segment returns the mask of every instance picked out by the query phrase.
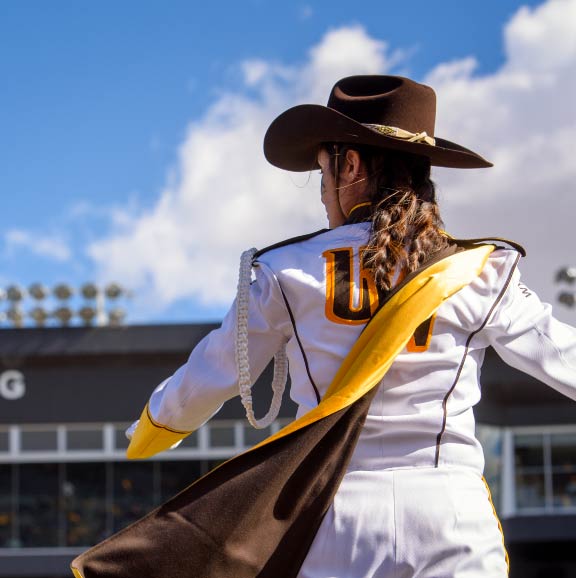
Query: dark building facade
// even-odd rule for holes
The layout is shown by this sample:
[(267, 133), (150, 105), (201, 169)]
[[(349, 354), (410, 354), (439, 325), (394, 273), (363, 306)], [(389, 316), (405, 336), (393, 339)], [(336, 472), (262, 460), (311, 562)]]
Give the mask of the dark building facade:
[[(238, 399), (230, 400), (212, 421), (187, 438), (179, 448), (145, 461), (128, 462), (124, 455), (127, 442), (123, 432), (143, 408), (153, 388), (184, 362), (192, 348), (215, 324), (81, 328), (0, 329), (0, 578), (62, 578), (69, 575), (68, 562), (82, 550), (134, 521), (222, 461), (246, 449), (289, 422), (296, 407), (286, 399), (279, 418), (268, 430), (256, 431), (248, 425)], [(576, 577), (576, 553), (572, 545), (576, 536), (576, 405), (544, 385), (506, 366), (489, 350), (482, 374), (483, 399), (477, 410), (478, 432), (487, 456), (486, 476), (505, 531), (513, 578)], [(256, 385), (255, 405), (258, 416), (269, 407), (271, 372), (267, 371)]]

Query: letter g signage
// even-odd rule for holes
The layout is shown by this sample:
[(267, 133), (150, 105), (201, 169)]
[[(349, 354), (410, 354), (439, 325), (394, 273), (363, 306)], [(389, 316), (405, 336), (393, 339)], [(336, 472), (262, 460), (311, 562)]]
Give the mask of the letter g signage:
[(26, 387), (24, 375), (20, 371), (14, 370), (6, 370), (0, 374), (0, 398), (3, 398), (7, 400), (16, 400), (21, 398), (25, 395)]

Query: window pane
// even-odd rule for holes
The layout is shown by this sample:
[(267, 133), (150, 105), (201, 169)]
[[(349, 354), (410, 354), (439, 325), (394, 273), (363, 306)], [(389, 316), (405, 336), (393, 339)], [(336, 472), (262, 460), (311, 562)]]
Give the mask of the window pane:
[(518, 509), (527, 508), (545, 508), (545, 487), (543, 474), (525, 474), (519, 473), (516, 477), (516, 489), (517, 505)]
[(543, 467), (544, 452), (543, 451), (543, 439), (541, 435), (519, 435), (515, 437), (515, 454), (516, 466), (520, 468), (527, 467)]
[(551, 435), (551, 443), (552, 465), (558, 471), (576, 471), (576, 434), (563, 434), (561, 435)]
[(256, 429), (251, 426), (244, 426), (244, 446), (250, 447), (258, 443), (266, 438), (270, 435), (270, 427), (265, 428), (261, 429)]
[(66, 546), (90, 546), (105, 538), (106, 518), (106, 504), (105, 500), (106, 488), (106, 464), (100, 463), (75, 463), (66, 465), (66, 474), (62, 490), (66, 521)]
[(0, 431), (0, 452), (8, 452), (9, 450), (9, 432), (7, 431)]
[(0, 464), (0, 547), (9, 547), (11, 545), (11, 534), (13, 517), (12, 504), (12, 485), (11, 481), (12, 475), (12, 466), (8, 464)]
[(57, 432), (53, 430), (40, 431), (36, 430), (21, 430), (21, 447), (22, 451), (57, 451)]
[(293, 419), (285, 418), (280, 418), (275, 421), (275, 424), (281, 429), (285, 427), (293, 421), (295, 421)]
[(190, 435), (183, 439), (181, 443), (178, 447), (179, 448), (197, 448), (198, 446), (198, 433), (199, 432), (195, 431), (190, 434)]
[(173, 462), (159, 462), (161, 469), (161, 500), (164, 502), (171, 498), (188, 486), (201, 476), (201, 461), (175, 461)]
[(129, 446), (129, 441), (126, 435), (126, 429), (130, 426), (127, 423), (126, 427), (122, 426), (115, 429), (115, 445), (116, 449), (124, 450)]
[(99, 429), (92, 430), (84, 429), (73, 430), (75, 429), (67, 429), (67, 448), (70, 450), (103, 450), (103, 431)]
[(59, 494), (58, 473), (58, 464), (23, 464), (19, 466), (20, 483), (19, 488), (19, 541), (18, 545), (26, 547), (58, 546), (58, 498)]
[(235, 447), (235, 430), (234, 426), (227, 426), (211, 425), (209, 431), (210, 447)]
[(115, 462), (114, 467), (114, 494), (113, 505), (114, 521), (113, 525), (115, 532), (135, 521), (153, 509), (154, 505), (154, 462)]
[(491, 492), (494, 505), (497, 510), (499, 509), (501, 494), (502, 448), (502, 432), (501, 428), (479, 424), (477, 427), (477, 437), (483, 448), (485, 456), (485, 463), (484, 476), (489, 486)]
[(572, 508), (576, 507), (576, 474), (572, 473), (562, 473), (553, 475), (553, 502), (555, 507), (562, 508)]

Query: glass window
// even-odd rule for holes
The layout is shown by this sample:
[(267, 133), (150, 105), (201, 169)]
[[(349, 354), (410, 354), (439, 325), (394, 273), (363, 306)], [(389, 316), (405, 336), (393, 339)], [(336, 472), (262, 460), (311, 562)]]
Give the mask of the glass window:
[(8, 464), (0, 464), (0, 547), (7, 547), (11, 546), (13, 514), (12, 493), (12, 466)]
[(563, 509), (564, 508), (576, 508), (576, 473), (553, 473), (553, 504), (555, 508)]
[(294, 421), (293, 419), (287, 418), (280, 418), (275, 421), (273, 425), (274, 425), (279, 429), (281, 429), (285, 427)]
[(201, 476), (202, 465), (201, 461), (177, 461), (165, 462), (158, 462), (161, 469), (161, 501), (164, 502), (173, 497)]
[(576, 471), (576, 434), (555, 434), (551, 436), (551, 458), (553, 467), (565, 471)]
[(542, 435), (517, 435), (515, 438), (515, 462), (517, 468), (543, 468), (544, 462), (544, 448)]
[(178, 448), (186, 449), (191, 448), (198, 448), (198, 433), (199, 432), (195, 431), (189, 435), (185, 438), (182, 441)]
[(20, 441), (22, 451), (57, 451), (57, 434), (56, 430), (28, 430), (22, 429)]
[(8, 452), (9, 450), (9, 432), (7, 431), (0, 431), (0, 452)]
[(235, 430), (234, 425), (220, 425), (214, 424), (210, 426), (209, 431), (210, 447), (235, 447)]
[(116, 449), (124, 450), (128, 448), (129, 442), (128, 438), (126, 436), (126, 430), (130, 424), (125, 424), (127, 425), (115, 428), (115, 445)]
[(67, 437), (67, 441), (66, 442), (68, 450), (103, 450), (103, 431), (100, 429), (71, 429), (69, 428), (66, 433)]
[(545, 483), (544, 474), (528, 474), (518, 473), (516, 476), (516, 496), (518, 509), (531, 508), (544, 508), (546, 504), (545, 493)]
[(18, 530), (19, 538), (18, 545), (25, 547), (51, 547), (58, 546), (58, 532), (59, 470), (59, 464), (51, 463), (47, 464), (22, 464), (14, 467), (19, 467), (19, 479)]
[(66, 465), (65, 479), (62, 486), (63, 502), (66, 521), (66, 546), (90, 546), (100, 541), (106, 537), (106, 463), (72, 463)]
[(489, 486), (491, 492), (494, 505), (497, 510), (499, 509), (501, 494), (502, 449), (502, 430), (498, 427), (483, 425), (478, 425), (477, 430), (477, 437), (481, 444), (485, 455), (485, 463), (484, 476)]
[(515, 435), (516, 491), (518, 509), (533, 508), (552, 510), (572, 509), (576, 508), (576, 433), (559, 434), (546, 433), (530, 435)]
[(270, 427), (265, 428), (261, 429), (256, 429), (249, 425), (244, 426), (244, 446), (250, 447), (256, 444), (270, 436)]
[(114, 467), (113, 520), (113, 528), (115, 532), (134, 522), (150, 511), (156, 506), (154, 498), (154, 462), (115, 462)]
[(518, 510), (524, 509), (545, 508), (547, 504), (546, 496), (544, 436), (540, 434), (515, 436), (516, 495), (517, 505)]
[(576, 434), (555, 434), (551, 436), (551, 448), (553, 503), (554, 507), (560, 509), (576, 507)]

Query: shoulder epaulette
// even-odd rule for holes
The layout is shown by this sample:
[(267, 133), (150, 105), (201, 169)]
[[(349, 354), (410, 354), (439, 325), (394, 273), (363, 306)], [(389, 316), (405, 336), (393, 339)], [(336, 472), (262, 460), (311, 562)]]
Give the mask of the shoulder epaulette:
[(263, 254), (272, 250), (292, 244), (305, 241), (326, 232), (331, 229), (322, 229), (311, 233), (307, 234), (290, 238), (279, 242), (261, 249), (256, 252), (253, 257), (253, 260), (257, 260)]
[[(522, 245), (513, 241), (504, 238), (496, 237), (484, 237), (486, 238), (464, 239), (452, 239), (456, 244), (464, 248), (484, 244), (495, 244), (497, 249), (511, 248), (519, 252), (522, 257), (526, 257), (526, 251)], [(498, 243), (504, 244), (504, 246), (499, 244)]]

